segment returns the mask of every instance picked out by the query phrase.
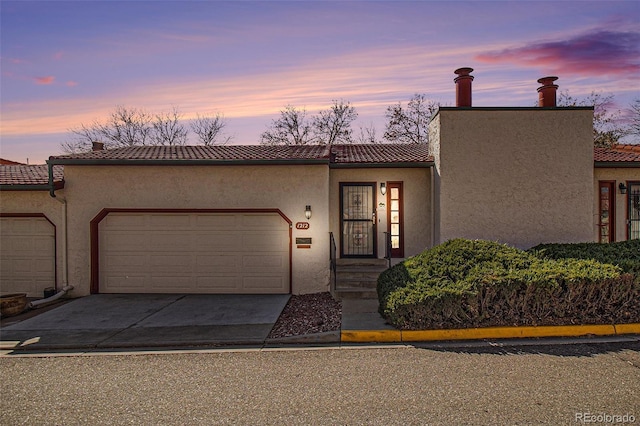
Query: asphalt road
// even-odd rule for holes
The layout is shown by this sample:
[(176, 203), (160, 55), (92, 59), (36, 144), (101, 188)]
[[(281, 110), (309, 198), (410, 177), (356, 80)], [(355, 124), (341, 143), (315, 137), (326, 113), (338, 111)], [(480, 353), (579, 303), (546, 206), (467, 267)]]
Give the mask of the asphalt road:
[(412, 347), (336, 348), (332, 349), (219, 351), (210, 353), (191, 353), (0, 358), (0, 425), (210, 425), (214, 424), (271, 425), (490, 425), (587, 424), (576, 420), (576, 415), (628, 415), (640, 425), (640, 341), (619, 343), (540, 346), (427, 349)]

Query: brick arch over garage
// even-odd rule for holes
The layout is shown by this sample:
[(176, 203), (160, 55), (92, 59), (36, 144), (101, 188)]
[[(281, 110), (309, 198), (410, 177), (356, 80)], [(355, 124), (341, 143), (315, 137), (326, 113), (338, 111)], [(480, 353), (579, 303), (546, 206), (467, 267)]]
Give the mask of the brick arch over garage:
[[(90, 221), (91, 255), (91, 293), (109, 292), (116, 293), (152, 292), (173, 293), (292, 293), (292, 221), (278, 209), (165, 209), (105, 208)], [(230, 248), (210, 247), (223, 239), (230, 243)], [(149, 280), (153, 280), (159, 287), (149, 287)], [(275, 225), (273, 230), (269, 229), (270, 224)]]

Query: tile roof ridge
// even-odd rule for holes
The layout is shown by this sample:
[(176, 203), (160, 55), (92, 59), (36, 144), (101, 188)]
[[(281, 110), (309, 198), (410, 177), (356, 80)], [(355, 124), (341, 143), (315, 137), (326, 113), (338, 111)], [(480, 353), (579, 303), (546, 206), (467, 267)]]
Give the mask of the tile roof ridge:
[(618, 151), (623, 151), (640, 152), (640, 145), (636, 144), (628, 144), (616, 143), (611, 146), (611, 149)]

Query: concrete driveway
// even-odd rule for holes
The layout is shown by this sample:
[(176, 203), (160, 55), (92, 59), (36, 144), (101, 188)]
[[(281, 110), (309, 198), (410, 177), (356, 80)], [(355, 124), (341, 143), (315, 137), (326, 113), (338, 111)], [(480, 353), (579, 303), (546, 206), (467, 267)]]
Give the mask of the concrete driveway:
[(291, 295), (220, 295), (102, 294), (79, 298), (33, 317), (2, 328), (0, 338), (4, 349), (14, 348), (33, 349), (159, 347), (229, 344), (263, 344)]

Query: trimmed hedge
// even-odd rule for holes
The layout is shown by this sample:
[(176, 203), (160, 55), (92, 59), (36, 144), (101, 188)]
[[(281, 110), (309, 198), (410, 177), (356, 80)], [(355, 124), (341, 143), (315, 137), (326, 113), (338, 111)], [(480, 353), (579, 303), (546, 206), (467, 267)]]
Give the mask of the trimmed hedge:
[(640, 240), (633, 240), (629, 241), (619, 242), (605, 244), (599, 243), (555, 244), (542, 244), (527, 250), (540, 257), (545, 257), (551, 259), (564, 259), (568, 258), (583, 259), (592, 259), (599, 262), (617, 265), (625, 272), (633, 274), (640, 278)]
[(493, 242), (458, 239), (449, 241), (394, 266), (381, 274), (378, 281), (378, 294), (380, 302), (380, 312), (391, 324), (400, 329), (424, 329), (532, 325), (550, 325), (596, 323), (620, 323), (640, 321), (640, 285), (631, 274), (624, 274), (620, 267), (591, 260), (569, 258), (556, 260), (537, 256), (536, 251), (528, 252)]

